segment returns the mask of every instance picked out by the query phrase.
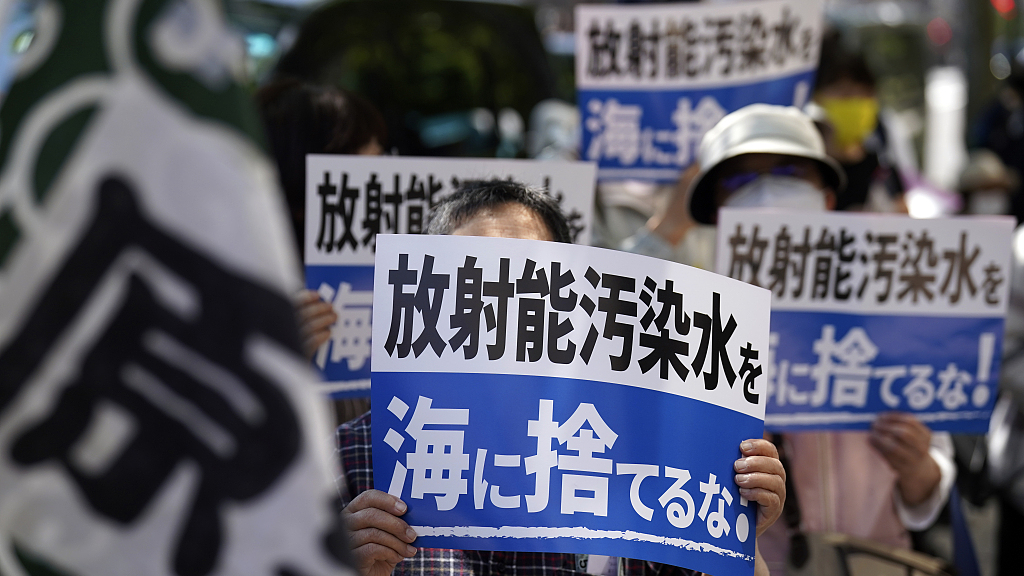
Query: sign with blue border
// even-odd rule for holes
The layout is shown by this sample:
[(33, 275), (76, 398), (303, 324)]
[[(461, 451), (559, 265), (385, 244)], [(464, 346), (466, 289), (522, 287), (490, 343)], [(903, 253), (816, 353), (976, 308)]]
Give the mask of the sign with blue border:
[(528, 185), (542, 188), (557, 199), (567, 217), (574, 242), (587, 243), (590, 238), (596, 167), (592, 163), (515, 160), (350, 156), (346, 155), (308, 155), (305, 242), (306, 286), (332, 305), (339, 318), (331, 328), (331, 338), (314, 354), (313, 363), (323, 376), (325, 390), (335, 398), (369, 396), (371, 356), (370, 336), (374, 253), (377, 233), (419, 234), (424, 231), (431, 208), (464, 180), (510, 178)]
[(598, 179), (636, 179), (671, 182), (693, 161), (702, 136), (725, 115), (753, 103), (801, 106), (808, 100), (817, 66), (822, 26), (822, 3), (809, 0), (762, 0), (721, 4), (580, 5), (576, 7), (576, 71), (578, 102), (583, 124), (581, 158), (599, 163)]
[(935, 430), (965, 433), (985, 433), (996, 397), (1005, 317), (1008, 302), (1012, 217), (964, 217), (921, 220), (889, 215), (724, 209), (719, 214), (717, 269), (724, 274), (772, 290), (771, 351), (767, 362), (768, 394), (766, 426), (773, 430), (867, 429), (879, 412), (900, 411), (911, 413)]
[(645, 559), (720, 574), (753, 574), (756, 505), (741, 498), (731, 470), (742, 440), (762, 437), (766, 388), (762, 365), (768, 346), (769, 292), (698, 269), (648, 257), (584, 246), (500, 238), (379, 236), (375, 271), (373, 339), (373, 460), (376, 485), (410, 504), (404, 519), (418, 532), (417, 546), (480, 550), (573, 552)]

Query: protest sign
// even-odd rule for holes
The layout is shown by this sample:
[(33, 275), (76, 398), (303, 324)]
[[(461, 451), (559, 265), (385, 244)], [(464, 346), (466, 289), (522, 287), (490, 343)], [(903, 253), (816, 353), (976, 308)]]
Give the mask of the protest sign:
[(263, 129), (245, 78), (244, 45), (225, 16), (225, 2), (160, 0), (58, 0), (3, 4), (0, 14), (22, 11), (33, 34), (16, 56), (5, 41), (6, 76), (0, 119), (0, 509), (0, 570), (4, 575), (97, 576), (357, 576), (349, 561), (348, 531), (336, 509), (327, 415), (313, 389), (316, 376), (303, 359), (291, 295), (302, 285), (272, 160), (262, 153)]
[(1011, 217), (918, 219), (889, 215), (724, 209), (719, 213), (717, 271), (772, 291), (771, 352), (767, 360), (768, 398), (766, 426), (772, 430), (867, 429), (877, 413), (895, 410), (911, 413), (937, 431), (985, 433), (996, 395), (1009, 283)]
[(583, 124), (581, 158), (598, 162), (598, 178), (673, 181), (692, 161), (703, 134), (728, 113), (753, 103), (802, 106), (810, 94), (817, 65), (822, 26), (822, 4), (814, 0), (770, 0), (719, 4), (581, 5), (576, 7), (576, 70), (578, 101)]
[(306, 286), (332, 305), (340, 318), (331, 328), (331, 339), (317, 351), (313, 362), (323, 373), (327, 390), (335, 397), (367, 396), (370, 385), (370, 329), (375, 241), (377, 233), (421, 234), (425, 229), (430, 210), (439, 200), (452, 192), (462, 180), (509, 178), (525, 184), (544, 188), (557, 199), (568, 219), (573, 242), (587, 244), (590, 237), (594, 191), (595, 167), (592, 163), (548, 162), (521, 160), (410, 158), (334, 155), (307, 155), (305, 233)]
[(417, 546), (455, 549), (592, 553), (651, 560), (721, 574), (752, 574), (756, 505), (740, 498), (732, 468), (741, 440), (762, 436), (766, 386), (762, 363), (767, 352), (769, 292), (712, 273), (661, 260), (597, 248), (547, 242), (497, 238), (379, 236), (374, 285), (373, 456), (375, 485), (410, 504), (404, 519), (417, 530)]

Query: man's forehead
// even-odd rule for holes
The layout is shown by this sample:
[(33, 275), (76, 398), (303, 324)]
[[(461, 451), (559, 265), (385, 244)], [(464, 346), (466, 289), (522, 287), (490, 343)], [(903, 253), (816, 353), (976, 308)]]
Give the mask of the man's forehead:
[(461, 236), (477, 236), (527, 239), (553, 241), (554, 237), (544, 219), (535, 211), (517, 202), (509, 202), (495, 206), (483, 207), (464, 220), (451, 234)]

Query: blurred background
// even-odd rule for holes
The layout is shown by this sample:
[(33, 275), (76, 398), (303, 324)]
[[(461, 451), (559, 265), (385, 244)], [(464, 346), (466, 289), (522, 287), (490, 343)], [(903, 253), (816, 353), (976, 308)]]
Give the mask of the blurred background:
[[(540, 103), (553, 98), (575, 105), (573, 66), (573, 0), (482, 2), (438, 0), (227, 0), (228, 16), (246, 38), (249, 75), (254, 90), (276, 70), (318, 83), (337, 85), (363, 95), (380, 109), (388, 126), (389, 147), (404, 155), (487, 156), (520, 157), (537, 156), (528, 139), (530, 115)], [(1024, 137), (1024, 122), (1017, 120), (1019, 134), (1006, 127), (999, 113), (1012, 116), (1021, 103), (1014, 93), (1024, 62), (1024, 19), (1014, 0), (826, 0), (827, 21), (842, 32), (849, 49), (863, 53), (877, 79), (878, 98), (895, 138), (911, 144), (904, 152), (933, 186), (954, 191), (971, 147), (992, 146), (994, 125), (1010, 133), (1001, 136), (1007, 140)], [(28, 17), (15, 20), (4, 45), (16, 53), (31, 41), (31, 23)]]
[[(459, 0), (226, 0), (227, 17), (245, 39), (248, 78), (253, 91), (277, 74), (292, 76), (317, 84), (334, 85), (362, 95), (382, 113), (387, 129), (386, 151), (403, 155), (499, 157), (572, 157), (578, 144), (578, 117), (575, 112), (573, 18), (574, 0), (471, 1)], [(921, 175), (922, 197), (915, 197), (913, 182), (906, 197), (910, 215), (925, 217), (958, 212), (965, 206), (955, 193), (972, 148), (991, 148), (1010, 169), (1024, 169), (1024, 38), (1024, 19), (1014, 0), (826, 0), (826, 21), (840, 32), (846, 49), (863, 54), (876, 80), (881, 116), (892, 141), (890, 145), (899, 165)], [(33, 40), (32, 1), (15, 2), (14, 12), (0, 38), (0, 94), (6, 87), (13, 61)], [(1024, 209), (1015, 198), (1013, 210), (1020, 217)]]
[[(249, 81), (254, 90), (278, 71), (320, 84), (334, 84), (364, 96), (382, 112), (388, 127), (389, 148), (403, 155), (528, 157), (537, 155), (528, 142), (530, 116), (540, 103), (554, 98), (575, 106), (573, 67), (574, 0), (551, 0), (486, 2), (443, 0), (225, 0), (228, 18), (245, 37)], [(1014, 0), (826, 0), (827, 21), (842, 32), (849, 49), (863, 52), (876, 79), (880, 104), (898, 134), (912, 145), (909, 152), (932, 184), (953, 190), (971, 149), (990, 136), (994, 108), (1014, 104), (1003, 88), (1012, 87), (1024, 60), (1024, 20)], [(33, 41), (30, 2), (22, 2), (0, 38), (0, 70), (8, 71), (13, 58)]]

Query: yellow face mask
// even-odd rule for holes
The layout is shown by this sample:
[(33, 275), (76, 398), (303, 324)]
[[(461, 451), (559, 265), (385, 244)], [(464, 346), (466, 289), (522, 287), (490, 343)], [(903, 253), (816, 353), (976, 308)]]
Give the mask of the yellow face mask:
[(867, 97), (849, 97), (847, 98), (823, 98), (819, 101), (834, 129), (834, 140), (842, 149), (863, 142), (876, 127), (878, 112), (878, 102), (875, 98)]

